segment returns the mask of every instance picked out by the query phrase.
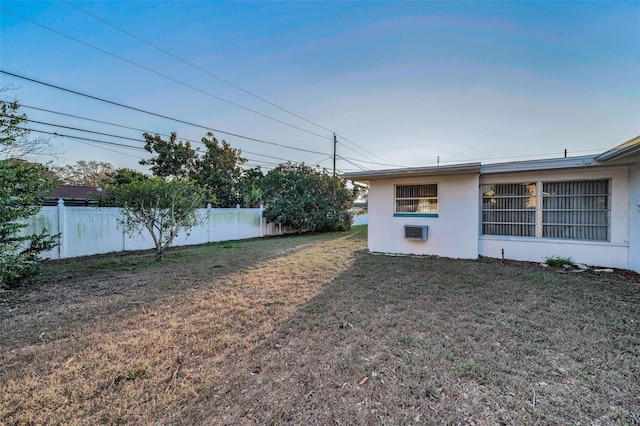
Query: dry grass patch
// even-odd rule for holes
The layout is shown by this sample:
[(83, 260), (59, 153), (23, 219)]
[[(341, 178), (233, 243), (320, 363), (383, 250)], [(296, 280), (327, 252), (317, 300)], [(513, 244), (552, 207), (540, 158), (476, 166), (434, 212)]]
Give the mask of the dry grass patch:
[(0, 417), (8, 424), (113, 424), (410, 424), (637, 424), (640, 420), (640, 302), (633, 276), (559, 273), (522, 264), (430, 258), (377, 256), (359, 251), (367, 244), (363, 228), (348, 233), (234, 242), (170, 251), (165, 264), (152, 263), (152, 254), (126, 254), (47, 264), (47, 278), (31, 289), (1, 294)]

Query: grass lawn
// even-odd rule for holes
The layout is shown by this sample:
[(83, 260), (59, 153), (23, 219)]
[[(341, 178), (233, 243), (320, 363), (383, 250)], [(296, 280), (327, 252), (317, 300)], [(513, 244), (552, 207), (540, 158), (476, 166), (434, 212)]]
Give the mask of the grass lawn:
[(0, 424), (310, 424), (333, 425), (368, 424), (584, 424), (640, 424), (640, 280), (632, 274), (565, 273), (529, 264), (482, 259), (473, 261), (426, 257), (395, 257), (366, 254), (366, 228), (359, 227), (348, 233), (286, 237), (224, 243), (170, 250), (162, 264), (153, 262), (153, 253), (127, 253), (45, 263), (43, 277), (33, 286), (0, 294)]

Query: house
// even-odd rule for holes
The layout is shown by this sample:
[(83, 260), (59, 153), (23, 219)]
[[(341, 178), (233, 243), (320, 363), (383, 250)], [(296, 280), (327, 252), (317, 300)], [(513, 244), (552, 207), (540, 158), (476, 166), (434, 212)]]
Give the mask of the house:
[(45, 200), (44, 205), (52, 206), (57, 204), (59, 200), (62, 200), (66, 206), (83, 206), (96, 205), (99, 198), (102, 194), (102, 188), (90, 186), (75, 186), (61, 185), (52, 191)]
[(446, 166), (422, 167), (345, 173), (342, 177), (354, 181), (369, 184), (368, 207), (368, 249), (373, 252), (428, 255), (473, 259), (482, 256), (527, 261), (541, 261), (550, 256), (570, 257), (573, 261), (593, 265), (630, 269), (640, 272), (640, 135), (601, 154), (574, 157), (491, 164), (471, 163)]

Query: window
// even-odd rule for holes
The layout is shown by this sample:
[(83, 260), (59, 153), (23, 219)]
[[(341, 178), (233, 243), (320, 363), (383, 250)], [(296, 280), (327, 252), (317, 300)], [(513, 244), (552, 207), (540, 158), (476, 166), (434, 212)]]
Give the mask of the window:
[(394, 216), (407, 216), (430, 217), (437, 217), (438, 213), (437, 190), (437, 184), (424, 184), (420, 185), (395, 185), (395, 205)]
[(482, 185), (482, 233), (486, 235), (505, 235), (527, 237), (535, 237), (536, 213), (536, 183), (524, 183), (520, 184)]
[(609, 237), (609, 180), (604, 180), (581, 181), (517, 183), (482, 185), (482, 234), (540, 238), (572, 239), (606, 241)]
[(608, 194), (609, 180), (599, 180), (597, 181), (550, 182), (543, 183), (542, 236), (546, 238), (578, 239), (587, 240), (607, 240), (609, 223), (608, 208)]

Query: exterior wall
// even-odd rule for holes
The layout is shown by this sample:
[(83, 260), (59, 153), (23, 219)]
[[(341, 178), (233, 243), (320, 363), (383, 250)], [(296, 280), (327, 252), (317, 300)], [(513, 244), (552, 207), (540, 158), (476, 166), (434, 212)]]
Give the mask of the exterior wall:
[(629, 268), (635, 270), (636, 272), (640, 272), (640, 163), (630, 166), (630, 200), (628, 213), (629, 221)]
[[(435, 176), (415, 178), (371, 180), (369, 192), (368, 237), (369, 251), (378, 252), (445, 256), (455, 258), (478, 258), (478, 239), (477, 220), (479, 212), (478, 193), (479, 174), (474, 174), (461, 175)], [(394, 184), (428, 184), (438, 183), (438, 217), (394, 217)], [(429, 225), (429, 239), (425, 241), (404, 240), (404, 225)]]
[[(561, 171), (547, 171), (512, 173), (485, 174), (479, 179), (482, 184), (535, 182), (533, 181), (611, 179), (610, 209), (612, 213), (610, 220), (610, 241), (590, 241), (494, 236), (479, 235), (479, 255), (500, 258), (504, 249), (504, 258), (525, 261), (541, 261), (550, 256), (570, 257), (573, 261), (591, 265), (630, 268), (629, 256), (630, 252), (630, 221), (628, 215), (614, 214), (620, 211), (629, 212), (630, 187), (628, 167), (599, 168)], [(481, 233), (481, 218), (479, 214), (478, 219), (477, 234)], [(635, 222), (637, 236), (637, 218)]]

